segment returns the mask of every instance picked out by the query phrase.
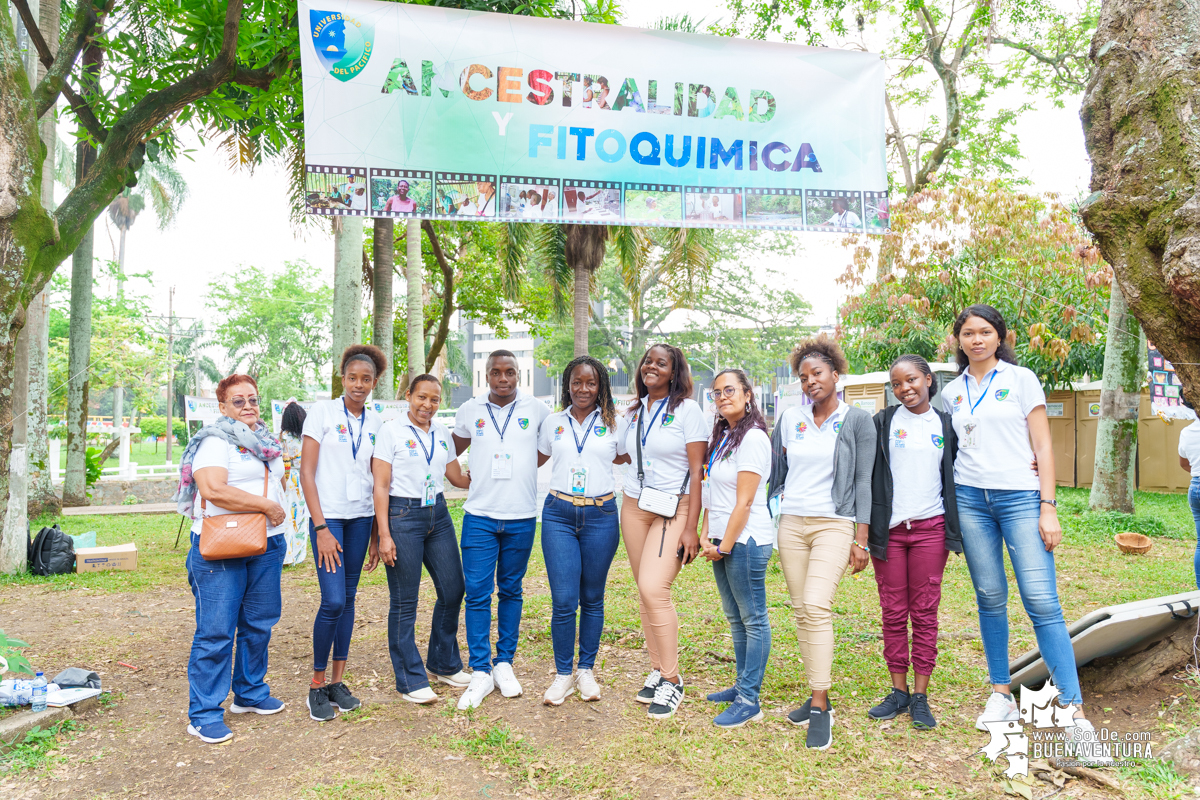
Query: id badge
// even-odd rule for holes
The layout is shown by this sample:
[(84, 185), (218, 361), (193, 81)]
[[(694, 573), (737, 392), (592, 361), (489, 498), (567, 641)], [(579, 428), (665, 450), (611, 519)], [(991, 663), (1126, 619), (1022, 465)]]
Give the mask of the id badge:
[(513, 459), (512, 454), (506, 451), (495, 452), (492, 460), (491, 475), (492, 479), (511, 479), (513, 472)]
[(963, 449), (975, 449), (981, 447), (981, 437), (980, 424), (977, 420), (964, 423), (963, 432), (959, 439), (958, 446)]
[(437, 492), (435, 483), (431, 475), (426, 475), (423, 485), (422, 495), (423, 501), (423, 506), (427, 507), (435, 505)]
[(587, 467), (577, 465), (570, 468), (570, 482), (571, 494), (577, 496), (586, 496), (587, 490), (587, 475), (588, 471)]
[(357, 471), (352, 471), (346, 475), (346, 493), (347, 501), (352, 502), (360, 502), (363, 498), (363, 484), (361, 476)]
[(709, 479), (705, 478), (702, 482), (702, 506), (707, 509), (711, 509), (711, 484)]

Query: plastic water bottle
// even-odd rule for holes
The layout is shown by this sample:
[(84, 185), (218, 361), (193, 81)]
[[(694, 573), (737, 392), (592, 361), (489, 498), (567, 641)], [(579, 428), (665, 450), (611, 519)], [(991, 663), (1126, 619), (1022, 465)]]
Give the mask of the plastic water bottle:
[(47, 683), (41, 671), (38, 671), (32, 685), (32, 711), (36, 713), (45, 710), (47, 706)]

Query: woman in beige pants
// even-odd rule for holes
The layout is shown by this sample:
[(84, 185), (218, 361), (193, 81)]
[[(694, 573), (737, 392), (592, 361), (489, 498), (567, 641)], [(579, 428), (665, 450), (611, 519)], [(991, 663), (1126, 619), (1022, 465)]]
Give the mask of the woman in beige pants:
[(773, 468), (768, 491), (772, 498), (782, 492), (777, 546), (797, 625), (797, 636), (812, 695), (804, 705), (787, 716), (794, 725), (808, 726), (806, 743), (809, 748), (826, 749), (831, 745), (832, 709), (828, 700), (833, 654), (832, 602), (839, 582), (848, 566), (858, 573), (869, 563), (867, 543), (876, 434), (870, 413), (847, 405), (837, 395), (838, 375), (848, 369), (841, 347), (823, 335), (802, 341), (791, 354), (791, 364), (812, 404), (788, 407), (779, 417), (773, 435)]
[[(680, 569), (694, 560), (701, 546), (696, 532), (701, 506), (701, 474), (709, 429), (704, 413), (691, 397), (692, 382), (687, 362), (680, 349), (661, 343), (650, 348), (642, 358), (635, 374), (639, 402), (629, 410), (624, 445), (632, 460), (625, 477), (621, 521), (623, 539), (639, 593), (639, 608), (652, 669), (636, 700), (649, 705), (648, 715), (655, 718), (671, 717), (683, 699), (684, 689), (678, 666), (678, 618), (671, 596), (671, 586)], [(656, 489), (679, 497), (675, 516), (666, 518), (637, 507), (643, 489)]]

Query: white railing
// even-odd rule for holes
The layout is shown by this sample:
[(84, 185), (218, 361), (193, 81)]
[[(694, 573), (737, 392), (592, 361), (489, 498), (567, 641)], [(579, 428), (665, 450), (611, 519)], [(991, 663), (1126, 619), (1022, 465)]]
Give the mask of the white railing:
[[(164, 464), (142, 465), (128, 460), (128, 445), (127, 443), (119, 466), (102, 468), (100, 481), (118, 481), (179, 479), (179, 465), (171, 463)], [(60, 483), (63, 479), (64, 469), (60, 466), (62, 444), (61, 440), (52, 439), (50, 443), (49, 462), (51, 466), (51, 477), (53, 482)]]

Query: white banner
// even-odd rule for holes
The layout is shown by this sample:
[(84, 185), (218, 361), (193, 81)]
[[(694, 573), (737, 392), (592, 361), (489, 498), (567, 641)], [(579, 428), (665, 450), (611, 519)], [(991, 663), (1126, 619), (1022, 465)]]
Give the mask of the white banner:
[(307, 212), (315, 214), (545, 222), (883, 232), (889, 227), (884, 101), (885, 62), (878, 55), (859, 51), (369, 0), (299, 0), (300, 40), (304, 102)]
[[(271, 400), (270, 404), (272, 423), (272, 430), (278, 436), (281, 432), (281, 421), (284, 410), (289, 403), (289, 400)], [(307, 412), (310, 409), (316, 404), (316, 401), (292, 401)]]
[(218, 402), (216, 398), (184, 396), (184, 413), (186, 422), (198, 422), (202, 425), (210, 424), (216, 421), (221, 415)]

